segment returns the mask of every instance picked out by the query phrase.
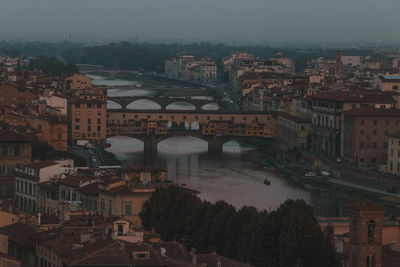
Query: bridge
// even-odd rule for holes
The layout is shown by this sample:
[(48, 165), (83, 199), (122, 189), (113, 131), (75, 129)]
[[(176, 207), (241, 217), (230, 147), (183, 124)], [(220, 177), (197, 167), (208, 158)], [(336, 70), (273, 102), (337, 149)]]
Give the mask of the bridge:
[(169, 105), (176, 103), (182, 102), (190, 104), (195, 107), (195, 110), (201, 110), (205, 105), (210, 104), (217, 104), (220, 108), (220, 101), (210, 100), (204, 99), (194, 99), (190, 97), (174, 98), (165, 97), (163, 98), (148, 96), (135, 96), (131, 97), (108, 97), (107, 100), (114, 102), (120, 105), (122, 110), (127, 110), (130, 103), (134, 103), (141, 100), (147, 100), (155, 103), (159, 105), (161, 110), (165, 111)]
[(109, 109), (107, 112), (107, 137), (118, 136), (129, 136), (144, 142), (144, 151), (157, 151), (157, 146), (159, 142), (172, 137), (181, 136), (190, 136), (199, 138), (205, 140), (208, 144), (208, 148), (209, 152), (222, 152), (223, 144), (235, 138), (259, 138), (270, 139), (276, 137), (277, 119), (275, 114), (271, 112), (234, 112), (212, 111), (180, 111), (134, 110), (120, 109), (122, 110)]

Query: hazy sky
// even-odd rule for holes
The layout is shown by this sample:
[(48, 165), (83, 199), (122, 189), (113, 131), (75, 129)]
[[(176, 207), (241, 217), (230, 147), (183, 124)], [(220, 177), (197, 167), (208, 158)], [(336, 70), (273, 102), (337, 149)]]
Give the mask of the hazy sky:
[(0, 39), (58, 40), (67, 39), (70, 32), (73, 39), (100, 40), (106, 39), (123, 40), (132, 40), (137, 33), (141, 40), (161, 39), (204, 40), (226, 41), (237, 40), (272, 41), (400, 41), (399, 0), (0, 0)]

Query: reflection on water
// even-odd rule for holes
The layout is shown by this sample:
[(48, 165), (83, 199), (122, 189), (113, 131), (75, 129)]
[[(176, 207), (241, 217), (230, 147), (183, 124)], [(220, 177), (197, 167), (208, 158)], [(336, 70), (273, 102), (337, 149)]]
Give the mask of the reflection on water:
[[(275, 209), (288, 198), (294, 199), (301, 198), (313, 206), (316, 214), (320, 216), (346, 216), (346, 205), (354, 200), (337, 194), (315, 190), (299, 188), (273, 172), (268, 172), (263, 169), (263, 163), (266, 155), (253, 147), (235, 142), (230, 142), (224, 145), (224, 153), (219, 156), (207, 154), (208, 146), (206, 142), (192, 137), (176, 137), (165, 140), (158, 145), (158, 153), (150, 155), (143, 155), (143, 143), (135, 139), (127, 137), (114, 137), (108, 139), (112, 146), (107, 150), (114, 153), (124, 164), (131, 164), (135, 166), (157, 166), (167, 169), (168, 178), (178, 183), (186, 185), (201, 192), (199, 196), (210, 201), (224, 200), (238, 207), (249, 205), (262, 209)], [(109, 96), (157, 95), (157, 91), (136, 89), (113, 89), (108, 91)], [(136, 82), (116, 80), (112, 81), (101, 79), (96, 78), (94, 82), (100, 84), (115, 85), (132, 85)], [(155, 103), (148, 100), (132, 103), (133, 108), (152, 108)], [(184, 109), (191, 108), (187, 103), (172, 103), (169, 108)], [(271, 182), (270, 186), (263, 185), (263, 180), (267, 177)], [(115, 107), (116, 103), (108, 102), (107, 107)], [(213, 103), (207, 108), (215, 108)]]
[[(262, 162), (265, 155), (253, 147), (239, 144), (235, 141), (224, 144), (224, 153), (218, 156), (207, 154), (208, 146), (206, 142), (192, 137), (175, 137), (162, 141), (158, 146), (158, 153), (154, 155), (143, 155), (143, 142), (127, 137), (114, 137), (107, 140), (113, 145), (108, 150), (114, 153), (125, 164), (131, 164), (135, 166), (155, 166), (167, 169), (168, 178), (178, 183), (186, 185), (201, 192), (199, 196), (210, 201), (224, 200), (238, 207), (249, 205), (262, 209), (275, 209), (288, 198), (297, 199), (303, 199), (314, 206), (316, 214), (323, 216), (342, 216), (346, 214), (345, 206), (350, 200), (333, 194), (316, 190), (307, 190), (297, 187), (275, 173), (264, 171)], [(263, 185), (263, 180), (267, 177), (271, 182), (270, 186)]]

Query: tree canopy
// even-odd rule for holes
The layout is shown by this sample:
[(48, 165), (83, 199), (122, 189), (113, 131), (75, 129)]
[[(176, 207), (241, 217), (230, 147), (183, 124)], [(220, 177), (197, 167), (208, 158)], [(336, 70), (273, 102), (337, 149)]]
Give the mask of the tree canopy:
[(323, 235), (314, 216), (312, 208), (302, 200), (288, 200), (275, 211), (270, 212), (264, 211), (259, 211), (253, 207), (244, 207), (238, 210), (231, 205), (223, 201), (212, 203), (201, 200), (196, 196), (189, 192), (176, 186), (172, 186), (165, 188), (159, 188), (144, 205), (140, 216), (144, 228), (149, 230), (153, 228), (167, 241), (178, 240), (189, 248), (195, 248), (200, 252), (208, 253), (214, 251), (221, 255), (252, 264), (256, 266), (306, 266), (310, 267), (325, 266), (338, 266), (337, 257), (333, 246)]

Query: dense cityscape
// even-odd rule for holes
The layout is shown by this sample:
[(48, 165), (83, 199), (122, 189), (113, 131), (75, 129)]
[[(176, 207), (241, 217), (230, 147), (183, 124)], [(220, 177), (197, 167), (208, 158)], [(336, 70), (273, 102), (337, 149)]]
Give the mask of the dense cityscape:
[(0, 6), (0, 267), (343, 267), (400, 267), (400, 41), (393, 30), (397, 2), (383, 4), (385, 16), (377, 4), (336, 3), (275, 1), (264, 2), (171, 0), (165, 1), (81, 1), (80, 7), (70, 2), (53, 3), (48, 0), (33, 2), (22, 0)]

